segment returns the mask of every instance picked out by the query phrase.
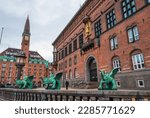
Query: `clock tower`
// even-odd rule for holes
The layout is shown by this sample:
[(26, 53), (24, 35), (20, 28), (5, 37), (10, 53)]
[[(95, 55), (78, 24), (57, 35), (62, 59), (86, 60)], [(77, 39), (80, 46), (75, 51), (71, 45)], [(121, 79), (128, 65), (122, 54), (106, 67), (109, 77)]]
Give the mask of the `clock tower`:
[(30, 26), (29, 15), (26, 20), (25, 27), (24, 25), (24, 30), (22, 36), (21, 50), (25, 52), (26, 58), (26, 62), (24, 72), (25, 75), (28, 75), (28, 68), (29, 54), (30, 38)]
[(22, 36), (22, 47), (21, 48), (25, 53), (29, 51), (30, 39), (30, 28), (29, 15), (26, 20), (25, 26), (24, 29)]

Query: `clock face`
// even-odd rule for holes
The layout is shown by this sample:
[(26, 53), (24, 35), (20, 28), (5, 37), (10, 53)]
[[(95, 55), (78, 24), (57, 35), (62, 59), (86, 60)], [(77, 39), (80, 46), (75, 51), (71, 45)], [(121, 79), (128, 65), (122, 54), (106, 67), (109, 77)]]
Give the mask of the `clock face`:
[(25, 35), (25, 40), (29, 41), (28, 40), (30, 39), (26, 36)]

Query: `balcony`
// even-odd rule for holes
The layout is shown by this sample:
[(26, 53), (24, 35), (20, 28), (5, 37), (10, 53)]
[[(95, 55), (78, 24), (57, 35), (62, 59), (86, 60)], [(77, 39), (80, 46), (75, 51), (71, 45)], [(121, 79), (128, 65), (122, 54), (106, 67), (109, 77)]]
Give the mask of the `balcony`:
[(86, 43), (84, 43), (81, 49), (84, 53), (85, 52), (93, 48), (94, 48), (94, 40), (91, 40)]

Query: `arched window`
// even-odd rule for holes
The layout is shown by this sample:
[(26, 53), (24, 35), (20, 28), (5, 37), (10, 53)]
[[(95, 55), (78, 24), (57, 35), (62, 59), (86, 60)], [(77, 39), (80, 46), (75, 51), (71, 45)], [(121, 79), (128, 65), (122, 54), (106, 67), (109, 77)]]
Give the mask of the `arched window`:
[(121, 64), (120, 60), (118, 56), (116, 56), (112, 58), (112, 61), (113, 69), (118, 68), (120, 73), (121, 69)]
[(110, 46), (111, 50), (114, 50), (118, 48), (118, 40), (116, 36), (114, 36), (110, 38)]
[(78, 64), (77, 63), (77, 55), (75, 55), (74, 58), (74, 65)]
[(67, 71), (66, 73), (65, 71), (63, 75), (64, 79), (68, 79), (67, 75)]
[(145, 68), (144, 61), (144, 57), (141, 51), (140, 50), (136, 50), (132, 52), (131, 55), (132, 61), (133, 69), (136, 70), (144, 69)]
[(72, 71), (70, 69), (69, 74), (69, 78), (71, 81), (72, 77)]
[(77, 69), (75, 67), (74, 72), (74, 79), (77, 79)]
[(69, 62), (69, 67), (73, 66), (72, 65), (72, 59), (70, 57)]

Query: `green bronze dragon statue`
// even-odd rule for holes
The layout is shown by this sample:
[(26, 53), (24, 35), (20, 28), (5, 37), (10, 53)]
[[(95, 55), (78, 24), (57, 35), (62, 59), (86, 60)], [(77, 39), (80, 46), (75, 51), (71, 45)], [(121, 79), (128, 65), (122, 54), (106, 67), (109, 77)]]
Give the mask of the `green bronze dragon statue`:
[(33, 82), (34, 76), (25, 76), (23, 80), (17, 79), (16, 81), (16, 85), (21, 89), (27, 89), (25, 88), (29, 89), (32, 89), (33, 87)]
[(62, 77), (62, 73), (58, 73), (57, 75), (56, 73), (56, 77), (54, 74), (50, 74), (50, 77), (47, 77), (43, 79), (43, 83), (46, 89), (53, 90), (60, 90), (61, 88), (61, 83), (60, 78)]
[(116, 74), (117, 74), (118, 70), (118, 68), (115, 68), (117, 69), (113, 69), (110, 73), (105, 72), (107, 73), (103, 72), (105, 71), (100, 71), (101, 73), (101, 79), (100, 84), (98, 88), (98, 90), (117, 90), (116, 80), (114, 79)]

